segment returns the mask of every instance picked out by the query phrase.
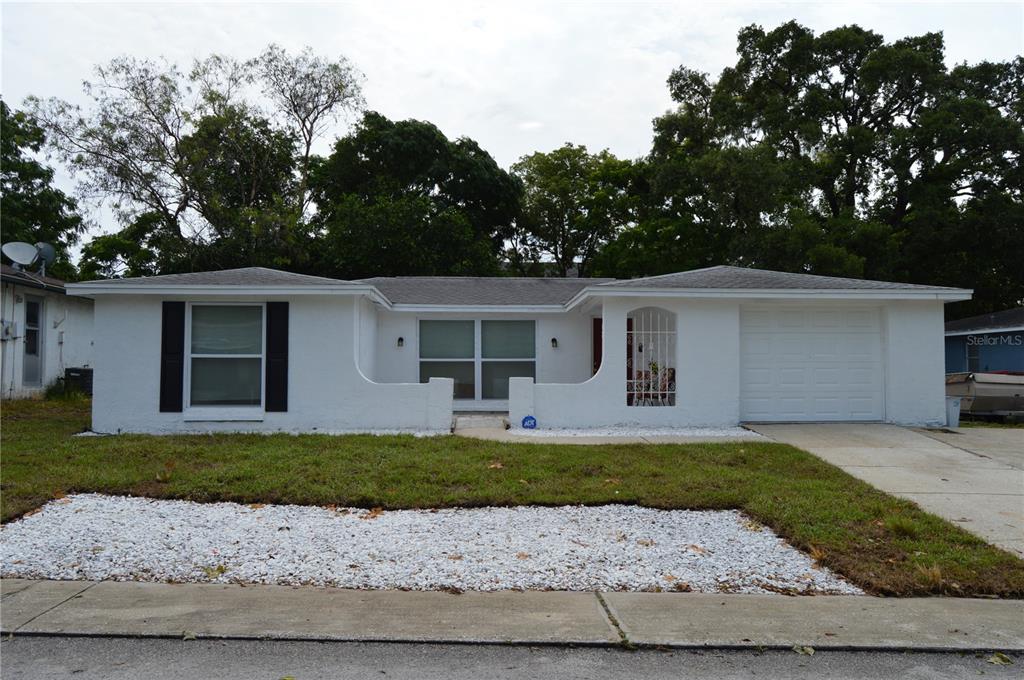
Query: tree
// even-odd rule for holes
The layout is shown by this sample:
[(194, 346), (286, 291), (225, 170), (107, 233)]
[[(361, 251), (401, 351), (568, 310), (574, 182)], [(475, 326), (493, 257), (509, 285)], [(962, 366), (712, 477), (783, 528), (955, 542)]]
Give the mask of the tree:
[[(147, 243), (140, 253), (150, 252), (159, 273), (244, 263), (273, 263), (300, 269), (303, 265), (303, 210), (308, 201), (307, 184), (311, 144), (325, 132), (324, 122), (359, 103), (359, 79), (343, 57), (334, 63), (314, 56), (307, 50), (295, 58), (273, 45), (259, 58), (244, 63), (216, 55), (194, 63), (188, 72), (169, 62), (122, 57), (96, 69), (96, 78), (84, 87), (92, 101), (85, 111), (58, 99), (30, 99), (30, 106), (48, 133), (50, 145), (79, 178), (81, 194), (110, 202), (124, 227)], [(94, 263), (100, 270), (131, 255), (109, 238), (94, 252), (109, 259)], [(261, 85), (275, 109), (263, 110), (259, 101), (245, 99), (253, 85)], [(290, 86), (282, 80), (288, 72), (295, 78)], [(171, 252), (161, 253), (151, 246), (156, 243)]]
[(67, 279), (74, 279), (76, 274), (74, 266), (70, 261), (69, 248), (78, 241), (86, 226), (78, 211), (77, 202), (53, 186), (54, 171), (31, 156), (41, 150), (45, 142), (45, 133), (29, 113), (11, 111), (5, 102), (0, 99), (0, 212), (2, 216), (4, 241), (46, 242), (54, 246), (59, 258), (48, 270), (48, 274)]
[(928, 34), (887, 43), (881, 36), (853, 25), (816, 35), (793, 21), (770, 31), (752, 25), (739, 32), (737, 62), (714, 79), (681, 66), (669, 79), (670, 93), (679, 106), (656, 121), (653, 149), (646, 161), (649, 190), (642, 198), (638, 221), (601, 259), (606, 272), (619, 275), (658, 274), (678, 268), (674, 252), (688, 265), (731, 263), (787, 270), (976, 288), (976, 299), (960, 313), (980, 312), (1014, 305), (1024, 298), (1024, 234), (1021, 209), (1021, 153), (1024, 143), (1020, 102), (1024, 96), (1024, 60), (945, 67), (941, 34)]
[(301, 209), (304, 214), (308, 204), (308, 179), (313, 144), (326, 130), (329, 123), (336, 120), (340, 114), (361, 110), (364, 106), (361, 90), (362, 77), (344, 56), (333, 62), (316, 55), (308, 47), (294, 57), (277, 45), (270, 45), (255, 62), (263, 83), (263, 92), (275, 102), (279, 110), (285, 114), (297, 131), (299, 140), (299, 176), (298, 191)]
[(368, 112), (352, 133), (338, 140), (331, 155), (315, 164), (311, 179), (312, 196), (319, 209), (313, 223), (323, 236), (320, 270), (347, 278), (387, 275), (482, 275), (498, 273), (498, 255), (511, 232), (519, 208), (520, 186), (475, 141), (464, 138), (451, 141), (431, 123), (413, 120), (393, 122), (378, 113)]
[(631, 179), (631, 163), (616, 158), (606, 150), (596, 154), (588, 154), (586, 147), (568, 144), (549, 153), (538, 152), (520, 159), (511, 169), (525, 185), (523, 213), (518, 235), (523, 245), (513, 254), (523, 260), (523, 252), (532, 250), (551, 257), (560, 276), (566, 277), (573, 268), (581, 278), (589, 274), (592, 260), (602, 246), (609, 241), (628, 220), (630, 215), (627, 190)]

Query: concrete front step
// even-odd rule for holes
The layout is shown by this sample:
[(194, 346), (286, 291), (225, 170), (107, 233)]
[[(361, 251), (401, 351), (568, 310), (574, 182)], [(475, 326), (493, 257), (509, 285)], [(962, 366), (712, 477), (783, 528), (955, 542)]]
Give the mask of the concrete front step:
[(479, 414), (456, 414), (454, 417), (454, 430), (471, 429), (499, 429), (503, 430), (509, 428), (509, 423), (506, 414), (486, 413)]

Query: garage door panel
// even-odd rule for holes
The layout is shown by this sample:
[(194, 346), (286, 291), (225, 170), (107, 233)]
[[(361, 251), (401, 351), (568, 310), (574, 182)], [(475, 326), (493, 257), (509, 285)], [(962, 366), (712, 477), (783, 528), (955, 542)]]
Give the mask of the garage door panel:
[(842, 377), (844, 373), (843, 367), (817, 367), (812, 369), (813, 373), (813, 383), (816, 388), (829, 389), (835, 389), (842, 386)]
[(741, 317), (741, 418), (750, 421), (831, 421), (883, 419), (883, 386), (880, 315), (877, 309), (825, 310), (793, 310), (784, 308), (776, 310), (743, 311)]
[(816, 311), (811, 313), (811, 326), (815, 329), (829, 329), (833, 330), (842, 328), (844, 325), (844, 317), (840, 312), (830, 311)]
[(786, 329), (789, 328), (805, 328), (807, 325), (807, 315), (806, 311), (794, 310), (792, 311), (784, 311), (778, 314), (776, 324), (778, 328)]
[(806, 369), (802, 367), (795, 367), (791, 368), (780, 369), (778, 373), (778, 386), (782, 388), (803, 387), (808, 387), (807, 373)]

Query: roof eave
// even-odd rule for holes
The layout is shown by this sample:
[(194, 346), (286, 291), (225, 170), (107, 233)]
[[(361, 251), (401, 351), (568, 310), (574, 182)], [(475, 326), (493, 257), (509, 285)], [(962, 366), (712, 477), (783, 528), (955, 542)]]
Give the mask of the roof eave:
[(981, 327), (973, 329), (964, 330), (946, 331), (945, 335), (949, 337), (955, 336), (988, 334), (997, 333), (1020, 332), (1024, 331), (1024, 325), (1018, 325), (1014, 326), (992, 327)]
[(201, 297), (224, 296), (250, 297), (265, 296), (322, 295), (368, 295), (375, 301), (389, 307), (392, 305), (374, 286), (358, 284), (331, 285), (270, 285), (264, 286), (242, 285), (202, 285), (170, 284), (166, 285), (148, 284), (141, 285), (103, 282), (68, 284), (65, 289), (69, 295), (88, 297), (100, 295), (119, 295), (188, 296)]
[(447, 305), (402, 303), (392, 305), (391, 310), (397, 312), (440, 313), (563, 313), (568, 310), (564, 304), (540, 305)]
[(66, 287), (63, 285), (53, 284), (46, 282), (5, 275), (0, 275), (0, 282), (12, 285), (18, 285), (30, 288), (52, 292), (66, 294)]
[(570, 309), (589, 297), (633, 297), (720, 298), (795, 299), (840, 300), (941, 300), (947, 302), (969, 300), (973, 294), (973, 289), (752, 289), (730, 288), (715, 289), (707, 288), (647, 288), (603, 285), (599, 287), (588, 287), (581, 291), (566, 304), (566, 308)]

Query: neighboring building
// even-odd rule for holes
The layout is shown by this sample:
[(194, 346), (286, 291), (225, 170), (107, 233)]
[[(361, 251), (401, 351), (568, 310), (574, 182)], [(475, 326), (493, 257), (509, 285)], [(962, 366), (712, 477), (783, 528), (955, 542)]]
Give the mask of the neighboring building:
[(1024, 306), (1003, 311), (945, 323), (946, 373), (975, 372), (1024, 372)]
[(0, 304), (0, 387), (3, 399), (40, 396), (46, 387), (64, 376), (65, 367), (91, 367), (93, 354), (93, 301), (78, 297), (67, 297), (63, 280), (17, 269), (4, 264), (0, 266), (0, 282), (2, 289)]
[(783, 273), (733, 267), (712, 268), (634, 280), (412, 277), (344, 281), (258, 268), (70, 284), (68, 293), (95, 299), (97, 352), (93, 407), (93, 429), (102, 432), (263, 431), (448, 430), (455, 410), (507, 411), (514, 427), (531, 415), (542, 429), (627, 424), (650, 426), (724, 426), (746, 421), (878, 421), (922, 425), (944, 425), (943, 305), (971, 298), (970, 290)]

